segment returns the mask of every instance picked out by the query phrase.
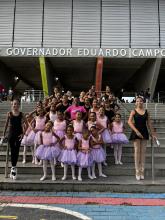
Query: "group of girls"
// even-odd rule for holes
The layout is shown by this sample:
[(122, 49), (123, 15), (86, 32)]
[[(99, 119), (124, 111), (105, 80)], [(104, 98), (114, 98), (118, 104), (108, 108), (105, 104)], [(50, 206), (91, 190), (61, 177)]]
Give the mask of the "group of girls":
[[(26, 157), (27, 147), (30, 146), (32, 150), (32, 163), (43, 165), (43, 177), (39, 180), (44, 181), (47, 177), (47, 163), (50, 163), (52, 174), (52, 181), (56, 180), (55, 167), (58, 162), (60, 163), (64, 170), (63, 180), (67, 179), (68, 166), (71, 166), (72, 175), (72, 179), (76, 180), (75, 166), (78, 166), (78, 180), (82, 182), (82, 169), (86, 167), (89, 179), (95, 179), (96, 177), (95, 167), (97, 164), (99, 176), (106, 177), (102, 170), (102, 164), (106, 164), (106, 144), (114, 148), (115, 164), (119, 164), (122, 165), (121, 156), (122, 158), (122, 145), (128, 143), (128, 139), (124, 133), (124, 126), (119, 113), (115, 114), (113, 122), (110, 122), (105, 114), (105, 107), (94, 108), (95, 104), (89, 110), (87, 120), (84, 119), (82, 110), (76, 110), (74, 120), (67, 120), (65, 113), (67, 110), (63, 102), (63, 108), (57, 111), (57, 107), (51, 103), (49, 110), (45, 114), (46, 109), (39, 102), (37, 108), (33, 113), (27, 115), (24, 125), (24, 135), (21, 144), (24, 148), (23, 155), (23, 163), (26, 163)], [(36, 116), (32, 116), (35, 111)], [(63, 109), (64, 107), (64, 111), (59, 111)]]
[[(78, 180), (82, 181), (82, 169), (86, 168), (88, 172), (88, 176), (91, 180), (96, 178), (95, 167), (97, 164), (99, 176), (106, 177), (102, 170), (102, 164), (106, 165), (106, 145), (111, 146), (114, 150), (115, 164), (122, 165), (122, 145), (128, 143), (128, 139), (124, 133), (124, 125), (121, 119), (121, 115), (118, 113), (119, 107), (116, 103), (114, 97), (111, 93), (110, 88), (106, 86), (106, 92), (98, 99), (93, 85), (88, 93), (81, 92), (79, 98), (72, 98), (72, 93), (68, 91), (65, 95), (61, 96), (59, 89), (55, 87), (53, 95), (37, 103), (36, 109), (25, 117), (23, 113), (19, 111), (20, 104), (18, 100), (13, 100), (10, 113), (8, 112), (3, 136), (6, 137), (7, 128), (9, 127), (8, 140), (11, 150), (11, 168), (10, 177), (15, 180), (17, 177), (17, 163), (19, 155), (19, 151), (21, 144), (24, 148), (23, 155), (23, 163), (26, 163), (26, 156), (27, 148), (30, 147), (32, 152), (32, 163), (43, 165), (43, 174), (41, 181), (47, 179), (47, 164), (49, 161), (52, 172), (52, 181), (56, 180), (55, 169), (55, 165), (59, 162), (65, 171), (62, 180), (67, 179), (68, 166), (71, 166), (72, 174), (72, 179), (76, 179), (75, 170), (75, 166), (78, 166)], [(136, 177), (137, 180), (143, 180), (145, 168), (145, 154), (147, 143), (149, 136), (148, 128), (153, 139), (156, 140), (157, 136), (152, 126), (149, 113), (143, 106), (143, 97), (137, 97), (134, 110), (130, 114), (128, 124), (132, 130), (130, 138), (134, 144), (134, 150)]]

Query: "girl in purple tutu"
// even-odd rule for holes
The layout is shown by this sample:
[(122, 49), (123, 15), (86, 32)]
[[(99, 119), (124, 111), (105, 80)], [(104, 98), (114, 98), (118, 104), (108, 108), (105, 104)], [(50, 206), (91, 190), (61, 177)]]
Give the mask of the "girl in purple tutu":
[[(29, 134), (27, 138), (27, 142), (28, 142), (30, 146), (34, 146), (34, 152), (36, 151), (37, 145), (38, 147), (41, 143), (40, 142), (40, 133), (44, 130), (46, 121), (46, 117), (44, 111), (44, 109), (43, 108), (39, 108), (37, 109), (37, 113), (38, 117), (37, 115), (32, 121), (31, 124), (32, 130)], [(38, 161), (36, 157), (34, 155), (32, 163), (38, 164)], [(33, 128), (33, 124), (35, 123), (35, 125)], [(41, 165), (41, 160), (40, 163)]]
[(55, 169), (54, 160), (58, 157), (59, 153), (58, 149), (59, 149), (58, 145), (59, 140), (60, 140), (58, 136), (54, 134), (52, 130), (53, 125), (54, 124), (50, 121), (46, 123), (44, 131), (40, 133), (40, 139), (41, 145), (36, 149), (35, 156), (39, 159), (43, 161), (43, 171), (44, 175), (43, 176), (40, 180), (42, 181), (46, 179), (47, 177), (47, 163), (49, 160), (50, 164), (52, 173), (52, 179), (53, 181), (56, 180), (55, 173)]
[(99, 165), (98, 166), (99, 176), (103, 177), (107, 177), (104, 173), (103, 175), (102, 168), (102, 163), (105, 162), (106, 156), (104, 149), (102, 148), (103, 142), (103, 140), (101, 136), (98, 132), (97, 128), (94, 126), (92, 126), (90, 130), (91, 132), (91, 138), (90, 143), (92, 148), (91, 153), (91, 154), (93, 158), (93, 163), (94, 161), (92, 168), (92, 177), (95, 178), (96, 178), (95, 171), (95, 164)]
[[(57, 111), (57, 118), (54, 122), (53, 130), (56, 135), (59, 136), (60, 140), (64, 138), (66, 131), (67, 123), (65, 119), (64, 120), (64, 115), (61, 111)], [(61, 166), (63, 167), (63, 165), (61, 161), (61, 157), (63, 152), (63, 150), (61, 147), (59, 148), (60, 152), (58, 159), (59, 162), (61, 162)]]
[(82, 138), (79, 142), (79, 151), (77, 155), (77, 164), (79, 168), (78, 171), (78, 180), (81, 181), (82, 181), (82, 177), (81, 172), (82, 174), (82, 168), (87, 168), (88, 174), (89, 179), (93, 179), (92, 175), (91, 174), (91, 168), (93, 164), (93, 160), (91, 152), (90, 143), (90, 134), (88, 130), (84, 130), (82, 137)]
[(114, 149), (115, 164), (119, 164), (121, 165), (123, 164), (121, 160), (122, 154), (122, 146), (123, 144), (127, 144), (129, 142), (127, 137), (126, 136), (123, 132), (124, 130), (124, 126), (122, 121), (121, 120), (121, 116), (118, 112), (116, 115), (115, 113), (115, 118), (113, 123), (112, 124), (112, 141)]
[(96, 115), (96, 113), (95, 112), (91, 112), (90, 114), (89, 112), (89, 119), (88, 117), (87, 127), (90, 132), (91, 127), (93, 126), (97, 126)]
[(99, 113), (97, 119), (97, 123), (101, 128), (99, 132), (100, 133), (101, 133), (103, 140), (103, 141), (105, 144), (109, 144), (112, 143), (111, 135), (108, 129), (108, 126), (109, 122), (107, 116), (105, 114), (105, 110), (102, 106), (99, 110)]
[(33, 119), (34, 118), (30, 115), (27, 115), (26, 117), (26, 121), (25, 121), (23, 129), (24, 129), (24, 134), (23, 138), (21, 142), (21, 146), (25, 147), (24, 148), (23, 153), (23, 159), (22, 163), (25, 164), (26, 162), (26, 157), (27, 147), (30, 147), (31, 149), (32, 155), (32, 159), (34, 155), (34, 150), (33, 146), (30, 146), (27, 140), (27, 138), (29, 134), (32, 130), (31, 126), (30, 125), (30, 124)]
[(73, 126), (75, 135), (78, 140), (81, 140), (82, 136), (82, 133), (85, 126), (84, 121), (82, 119), (82, 113), (79, 111), (78, 110), (76, 114), (76, 118), (77, 119), (73, 120), (72, 124), (73, 122)]
[(61, 143), (64, 149), (61, 156), (61, 161), (64, 165), (64, 177), (63, 175), (62, 180), (65, 180), (67, 178), (67, 174), (68, 166), (69, 165), (71, 166), (72, 174), (72, 179), (74, 180), (76, 179), (75, 172), (75, 166), (77, 162), (77, 152), (76, 150), (78, 146), (78, 141), (74, 134), (74, 130), (72, 125), (68, 125), (66, 132), (66, 134), (62, 140), (61, 139)]
[(57, 114), (57, 118), (54, 122), (54, 125), (53, 130), (57, 136), (59, 136), (61, 140), (63, 137), (64, 137), (66, 129), (66, 124), (67, 126), (66, 120), (64, 120), (64, 116), (62, 112), (58, 111)]

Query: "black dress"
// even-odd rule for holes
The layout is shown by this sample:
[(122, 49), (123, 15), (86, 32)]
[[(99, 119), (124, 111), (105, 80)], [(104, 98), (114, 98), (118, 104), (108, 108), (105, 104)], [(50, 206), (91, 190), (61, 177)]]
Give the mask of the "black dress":
[(22, 124), (22, 118), (23, 116), (21, 111), (18, 116), (15, 116), (11, 113), (13, 112), (10, 112), (9, 123), (9, 133), (8, 137), (9, 139), (15, 137), (15, 138), (19, 136), (23, 133)]
[(10, 113), (9, 122), (9, 131), (8, 140), (11, 150), (11, 161), (12, 167), (15, 167), (17, 164), (19, 153), (20, 146), (21, 142), (20, 135), (22, 135), (23, 131), (22, 126), (22, 121), (23, 115), (21, 111), (18, 116), (14, 116), (11, 111)]
[[(139, 114), (135, 109), (134, 112), (135, 110), (134, 120), (134, 124), (137, 130), (142, 134), (143, 138), (143, 139), (147, 140), (149, 139), (149, 135), (147, 126), (148, 114), (147, 110), (145, 110), (145, 113), (143, 115)], [(141, 139), (140, 137), (136, 135), (135, 131), (132, 130), (130, 137), (130, 140)]]

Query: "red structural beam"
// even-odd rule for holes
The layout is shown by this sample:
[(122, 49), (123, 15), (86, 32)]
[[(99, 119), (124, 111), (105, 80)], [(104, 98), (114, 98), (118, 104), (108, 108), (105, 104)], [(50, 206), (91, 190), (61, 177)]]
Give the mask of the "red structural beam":
[(102, 80), (103, 66), (103, 57), (98, 57), (97, 59), (96, 70), (95, 85), (95, 89), (98, 94), (99, 95), (101, 91), (102, 87)]

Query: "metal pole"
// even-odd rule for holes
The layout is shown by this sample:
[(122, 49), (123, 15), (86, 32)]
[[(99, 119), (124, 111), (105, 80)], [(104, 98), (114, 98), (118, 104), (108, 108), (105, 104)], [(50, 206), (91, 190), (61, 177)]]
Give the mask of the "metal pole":
[(151, 170), (152, 168), (152, 181), (156, 180), (155, 179), (155, 170), (154, 157), (154, 150), (153, 139), (151, 139), (151, 149), (152, 159), (151, 163), (152, 165)]
[(9, 157), (9, 143), (7, 143), (7, 148), (6, 155), (6, 159), (5, 172), (5, 178), (8, 178), (8, 171)]

